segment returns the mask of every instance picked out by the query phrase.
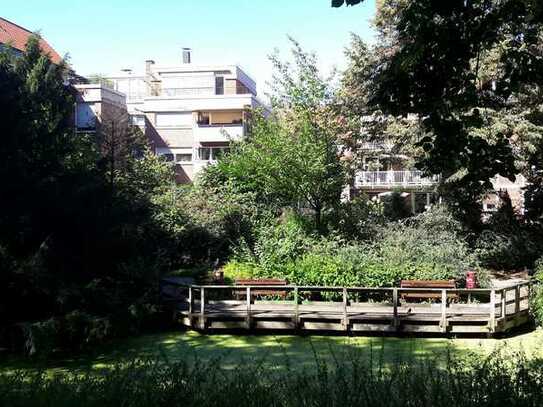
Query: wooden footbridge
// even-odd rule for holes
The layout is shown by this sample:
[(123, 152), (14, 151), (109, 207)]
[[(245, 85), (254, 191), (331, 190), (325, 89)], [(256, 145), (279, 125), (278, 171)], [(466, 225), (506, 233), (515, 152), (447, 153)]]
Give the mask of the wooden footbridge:
[[(498, 289), (382, 288), (278, 286), (257, 286), (193, 285), (176, 287), (181, 299), (177, 306), (178, 316), (185, 326), (208, 332), (226, 329), (259, 330), (322, 331), (340, 331), (352, 333), (388, 332), (399, 333), (474, 334), (492, 334), (506, 332), (529, 321), (529, 299), (531, 287), (529, 281)], [(414, 294), (428, 295), (429, 300), (414, 302), (410, 300)]]

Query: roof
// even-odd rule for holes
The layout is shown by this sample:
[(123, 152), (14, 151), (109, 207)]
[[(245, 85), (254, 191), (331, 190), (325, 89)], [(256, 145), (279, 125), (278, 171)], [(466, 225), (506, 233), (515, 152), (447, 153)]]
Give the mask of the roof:
[[(29, 37), (34, 33), (24, 28), (1, 17), (0, 18), (0, 44), (5, 44), (20, 51), (24, 51)], [(60, 56), (44, 39), (40, 39), (40, 46), (43, 53), (49, 55), (53, 63), (57, 64), (61, 62), (62, 58)]]

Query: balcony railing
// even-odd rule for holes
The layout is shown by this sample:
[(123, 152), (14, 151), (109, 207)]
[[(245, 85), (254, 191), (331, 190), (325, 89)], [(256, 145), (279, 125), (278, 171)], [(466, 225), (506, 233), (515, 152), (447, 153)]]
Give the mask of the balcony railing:
[(435, 185), (439, 180), (439, 176), (425, 177), (421, 171), (415, 170), (410, 171), (361, 171), (356, 175), (355, 186), (358, 187), (372, 188), (383, 187), (418, 187)]

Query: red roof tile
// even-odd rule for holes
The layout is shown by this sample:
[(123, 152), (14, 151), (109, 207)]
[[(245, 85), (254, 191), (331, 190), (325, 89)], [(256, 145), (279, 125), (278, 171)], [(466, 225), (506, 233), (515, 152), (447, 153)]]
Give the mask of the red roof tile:
[[(25, 50), (28, 39), (32, 34), (32, 32), (5, 19), (0, 16), (0, 44), (8, 44), (12, 47), (23, 52)], [(62, 59), (59, 55), (45, 40), (41, 39), (40, 44), (41, 48), (44, 53), (49, 55), (53, 63), (58, 64)]]

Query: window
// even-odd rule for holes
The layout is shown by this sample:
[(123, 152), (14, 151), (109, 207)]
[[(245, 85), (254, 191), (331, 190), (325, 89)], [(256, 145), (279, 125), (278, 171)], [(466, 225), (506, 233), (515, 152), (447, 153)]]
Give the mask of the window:
[(209, 147), (203, 147), (199, 149), (199, 156), (200, 160), (204, 160), (209, 161), (211, 160), (211, 148)]
[(141, 127), (145, 126), (145, 116), (141, 115), (132, 115), (131, 117), (131, 121), (132, 125)]
[(224, 77), (220, 76), (219, 76), (215, 78), (215, 94), (218, 95), (223, 95), (224, 93)]
[(198, 154), (200, 160), (209, 161), (214, 161), (219, 159), (223, 156), (229, 152), (229, 147), (201, 147)]
[(198, 124), (201, 125), (209, 125), (210, 123), (210, 116), (208, 112), (199, 112), (198, 115)]
[(192, 126), (192, 115), (191, 111), (186, 113), (156, 113), (156, 127), (187, 127)]
[(84, 129), (86, 130), (95, 129), (96, 125), (96, 116), (93, 109), (93, 104), (81, 103), (82, 104), (77, 104), (76, 125), (78, 129)]
[(192, 160), (192, 154), (188, 153), (182, 153), (180, 154), (176, 154), (176, 161), (177, 163), (182, 162), (191, 162)]
[(160, 156), (164, 161), (169, 162), (173, 162), (174, 160), (174, 154), (170, 153), (163, 153), (165, 154), (160, 154)]

